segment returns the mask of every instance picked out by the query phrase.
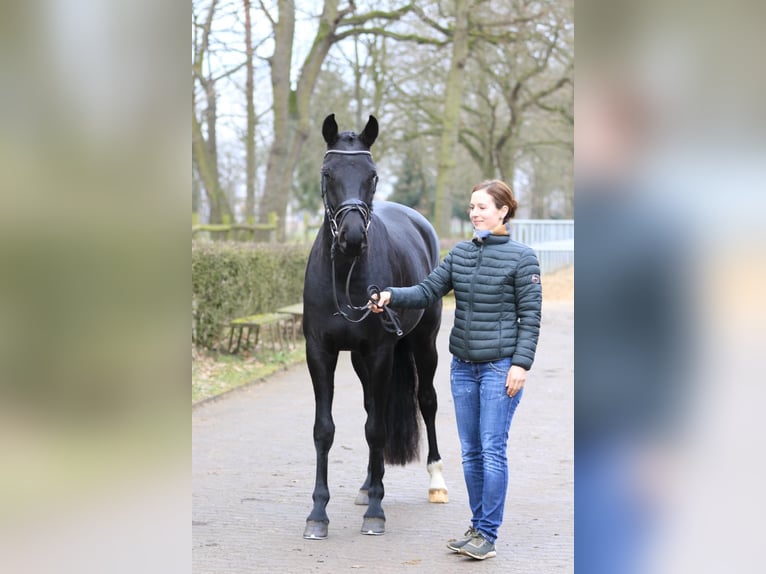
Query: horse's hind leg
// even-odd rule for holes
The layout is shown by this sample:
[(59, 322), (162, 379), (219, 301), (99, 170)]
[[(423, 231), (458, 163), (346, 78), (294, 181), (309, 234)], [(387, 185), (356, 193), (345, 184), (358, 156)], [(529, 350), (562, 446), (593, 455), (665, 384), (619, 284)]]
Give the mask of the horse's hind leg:
[(391, 370), (392, 353), (380, 351), (367, 358), (370, 362), (361, 367), (362, 357), (352, 353), (352, 362), (358, 375), (362, 379), (365, 409), (367, 413), (365, 428), (365, 436), (369, 447), (368, 476), (366, 481), (368, 501), (367, 510), (364, 514), (361, 533), (371, 535), (380, 535), (385, 533), (385, 515), (382, 505), (384, 493), (383, 478), (385, 470), (384, 463), (384, 450), (386, 438), (384, 413), (386, 386)]
[(415, 353), (415, 360), (419, 379), (418, 396), (419, 407), (426, 427), (428, 444), (427, 467), (430, 476), (429, 489), (429, 501), (435, 503), (445, 503), (449, 500), (447, 487), (442, 474), (443, 463), (438, 448), (435, 423), (438, 404), (437, 397), (433, 382), (438, 360), (435, 340), (437, 332), (430, 332), (423, 340), (418, 342), (419, 353)]
[(315, 345), (307, 344), (307, 361), (312, 380), (315, 397), (315, 419), (313, 433), (317, 459), (315, 486), (312, 497), (314, 505), (310, 514), (307, 519), (303, 537), (307, 539), (327, 539), (329, 519), (326, 512), (326, 507), (330, 499), (328, 484), (328, 455), (334, 439), (335, 425), (332, 416), (332, 404), (334, 389), (334, 372), (337, 362), (338, 355), (318, 349)]

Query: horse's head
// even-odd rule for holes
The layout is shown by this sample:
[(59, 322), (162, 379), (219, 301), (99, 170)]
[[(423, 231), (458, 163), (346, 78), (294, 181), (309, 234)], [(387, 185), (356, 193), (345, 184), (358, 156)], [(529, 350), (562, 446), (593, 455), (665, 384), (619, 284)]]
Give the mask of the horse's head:
[(378, 179), (376, 168), (370, 150), (378, 134), (378, 124), (376, 118), (371, 115), (363, 131), (359, 134), (349, 131), (339, 132), (333, 113), (325, 118), (321, 132), (327, 144), (327, 149), (321, 171), (322, 185), (322, 194), (327, 220), (337, 247), (342, 254), (353, 257), (363, 254), (367, 247), (367, 231), (372, 213), (372, 203)]

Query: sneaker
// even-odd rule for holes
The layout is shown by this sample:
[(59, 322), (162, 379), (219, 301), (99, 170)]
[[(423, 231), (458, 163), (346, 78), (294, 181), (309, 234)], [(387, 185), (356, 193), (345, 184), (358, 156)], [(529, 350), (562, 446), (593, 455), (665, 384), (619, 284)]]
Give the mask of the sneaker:
[(496, 556), (495, 545), (486, 540), (483, 535), (477, 532), (477, 533), (457, 551), (461, 554), (479, 560), (494, 557)]
[(447, 544), (447, 548), (454, 552), (459, 552), (459, 550), (475, 536), (479, 533), (472, 526), (464, 533), (463, 538), (453, 539), (448, 540)]

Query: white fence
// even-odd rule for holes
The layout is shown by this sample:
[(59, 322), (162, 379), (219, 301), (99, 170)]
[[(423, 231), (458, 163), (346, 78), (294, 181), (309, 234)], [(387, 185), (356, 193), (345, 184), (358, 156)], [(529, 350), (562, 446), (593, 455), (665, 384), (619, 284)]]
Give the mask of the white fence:
[(537, 253), (541, 268), (541, 273), (548, 273), (560, 268), (574, 264), (574, 220), (511, 220), (511, 234), (513, 239), (531, 246)]
[(533, 244), (530, 246), (537, 252), (542, 274), (549, 273), (563, 267), (569, 266), (574, 264), (574, 239), (555, 241)]
[(514, 240), (530, 245), (572, 239), (574, 239), (574, 220), (571, 219), (565, 220), (517, 219), (519, 220), (511, 220), (511, 235)]

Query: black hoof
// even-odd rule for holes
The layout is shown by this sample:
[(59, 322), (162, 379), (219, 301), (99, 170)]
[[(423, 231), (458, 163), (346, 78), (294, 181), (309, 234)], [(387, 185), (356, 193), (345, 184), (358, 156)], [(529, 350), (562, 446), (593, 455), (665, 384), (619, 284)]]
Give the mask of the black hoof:
[(319, 521), (307, 520), (306, 527), (302, 538), (312, 540), (323, 540), (327, 538), (328, 534), (328, 523)]
[(361, 533), (367, 535), (381, 535), (385, 533), (385, 518), (370, 518), (364, 517), (363, 524), (361, 529)]

